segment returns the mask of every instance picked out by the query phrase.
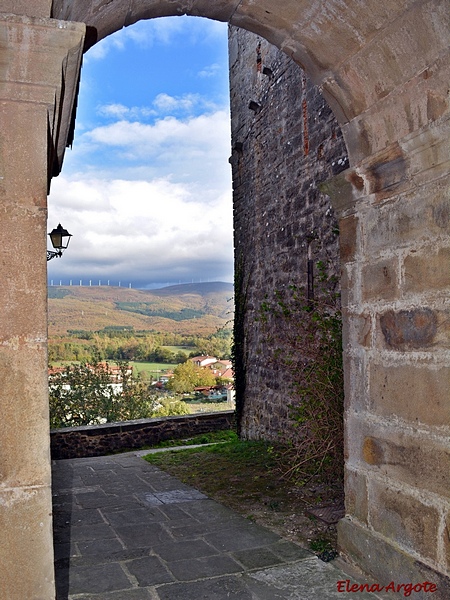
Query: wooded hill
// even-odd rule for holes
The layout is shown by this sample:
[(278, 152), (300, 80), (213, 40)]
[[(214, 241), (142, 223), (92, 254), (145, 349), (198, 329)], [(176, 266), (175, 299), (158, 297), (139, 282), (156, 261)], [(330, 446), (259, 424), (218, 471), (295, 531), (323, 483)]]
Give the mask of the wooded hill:
[(142, 290), (108, 286), (52, 286), (48, 288), (49, 336), (59, 336), (76, 331), (99, 331), (107, 327), (132, 327), (137, 331), (162, 332), (207, 336), (233, 320), (233, 287), (232, 283), (216, 282), (201, 283), (176, 285), (154, 290)]

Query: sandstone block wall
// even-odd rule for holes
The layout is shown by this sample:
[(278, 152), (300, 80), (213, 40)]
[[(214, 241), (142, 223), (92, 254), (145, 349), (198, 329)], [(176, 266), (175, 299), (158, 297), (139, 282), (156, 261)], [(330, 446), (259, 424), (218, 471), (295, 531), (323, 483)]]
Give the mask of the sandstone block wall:
[(237, 379), (238, 404), (245, 397), (240, 424), (242, 435), (252, 438), (275, 438), (289, 427), (288, 407), (292, 394), (290, 375), (275, 357), (279, 340), (275, 334), (272, 339), (259, 319), (262, 303), (274, 300), (276, 292), (288, 292), (290, 284), (307, 290), (307, 258), (328, 262), (330, 275), (339, 275), (339, 239), (336, 220), (329, 198), (319, 190), (319, 185), (349, 166), (339, 126), (317, 87), (313, 86), (299, 67), (283, 53), (260, 37), (232, 26), (229, 31), (232, 148), (235, 243), (236, 299), (236, 337), (242, 363)]
[(2, 242), (0, 301), (2, 308), (0, 332), (0, 526), (2, 533), (0, 559), (0, 598), (11, 600), (47, 600), (54, 597), (51, 491), (49, 436), (47, 369), (47, 316), (46, 271), (47, 193), (49, 174), (56, 171), (61, 162), (69, 125), (61, 122), (62, 117), (71, 115), (77, 79), (70, 81), (74, 73), (78, 74), (84, 38), (84, 24), (60, 24), (43, 17), (45, 0), (32, 2), (0, 2), (0, 10), (26, 10), (25, 4), (35, 11), (36, 17), (0, 14), (0, 201), (1, 205), (0, 234)]
[[(288, 425), (289, 375), (271, 361), (276, 330), (266, 330), (257, 319), (262, 303), (290, 284), (305, 285), (308, 248), (313, 258), (329, 258), (338, 273), (338, 241), (340, 245), (340, 266), (344, 329), (346, 469), (345, 478), (346, 516), (339, 524), (339, 544), (344, 555), (382, 584), (433, 581), (438, 587), (435, 598), (450, 598), (450, 446), (449, 293), (450, 283), (449, 118), (428, 113), (419, 130), (405, 135), (402, 119), (388, 119), (393, 132), (398, 130), (399, 141), (383, 146), (381, 120), (368, 137), (371, 144), (379, 144), (372, 153), (355, 150), (355, 145), (365, 143), (363, 134), (357, 140), (349, 134), (350, 124), (343, 127), (353, 160), (349, 166), (336, 122), (319, 94), (289, 59), (252, 34), (230, 29), (230, 70), (233, 150), (232, 158), (235, 214), (237, 348), (243, 371), (237, 374), (237, 405), (241, 413), (242, 433), (249, 438), (274, 437)], [(407, 104), (418, 105), (427, 94), (408, 88)], [(339, 239), (333, 234), (335, 226), (329, 198), (320, 192), (328, 192), (339, 221)], [(430, 87), (440, 83), (429, 81), (427, 70), (423, 76)], [(312, 245), (310, 232), (320, 232)]]
[[(344, 354), (347, 374), (346, 391), (346, 494), (347, 518), (339, 523), (339, 540), (345, 554), (379, 581), (389, 578), (404, 581), (432, 580), (438, 587), (435, 598), (450, 597), (449, 517), (450, 513), (450, 373), (449, 364), (450, 214), (449, 179), (442, 169), (449, 160), (440, 153), (442, 137), (449, 128), (446, 120), (432, 141), (426, 134), (409, 136), (401, 145), (410, 150), (410, 155), (399, 161), (399, 150), (394, 147), (379, 157), (378, 172), (391, 173), (381, 189), (372, 176), (374, 160), (368, 161), (355, 171), (349, 170), (336, 177), (331, 186), (338, 190), (333, 199), (340, 213), (340, 229), (343, 246), (350, 249), (342, 260), (342, 282), (346, 324)], [(355, 181), (359, 176), (363, 184), (358, 191), (343, 192), (342, 181)], [(434, 181), (423, 186), (424, 170)], [(390, 197), (386, 189), (396, 190)]]

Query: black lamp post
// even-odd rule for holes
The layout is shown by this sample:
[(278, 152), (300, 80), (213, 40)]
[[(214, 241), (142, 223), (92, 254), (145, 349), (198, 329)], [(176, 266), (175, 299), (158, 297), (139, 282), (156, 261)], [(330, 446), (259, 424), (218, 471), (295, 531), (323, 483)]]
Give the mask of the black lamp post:
[(48, 234), (50, 238), (55, 251), (47, 250), (47, 261), (48, 261), (56, 257), (61, 257), (64, 251), (68, 246), (72, 235), (58, 223), (58, 227), (54, 229)]

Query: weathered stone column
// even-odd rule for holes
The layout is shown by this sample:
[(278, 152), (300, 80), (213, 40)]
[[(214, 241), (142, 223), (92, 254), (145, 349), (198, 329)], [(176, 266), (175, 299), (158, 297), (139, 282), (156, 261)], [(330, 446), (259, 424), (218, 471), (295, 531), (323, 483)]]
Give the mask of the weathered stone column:
[(79, 71), (85, 25), (67, 23), (41, 18), (31, 18), (0, 14), (0, 199), (1, 271), (0, 302), (2, 313), (0, 325), (0, 598), (11, 600), (49, 600), (55, 597), (54, 585), (47, 375), (47, 285), (46, 265), (47, 211), (46, 202), (49, 174), (57, 172), (62, 159)]
[(344, 553), (381, 584), (433, 582), (438, 586), (434, 598), (450, 598), (450, 449), (449, 442), (450, 420), (450, 301), (450, 116), (444, 115), (338, 176), (326, 186), (340, 219), (343, 301), (346, 324), (344, 351), (346, 370), (346, 516), (339, 526), (340, 546)]

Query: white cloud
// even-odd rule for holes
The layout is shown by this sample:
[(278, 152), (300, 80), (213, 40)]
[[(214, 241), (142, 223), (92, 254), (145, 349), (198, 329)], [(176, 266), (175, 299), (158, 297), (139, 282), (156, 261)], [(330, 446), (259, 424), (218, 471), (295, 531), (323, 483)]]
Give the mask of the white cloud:
[(206, 110), (212, 112), (220, 110), (217, 104), (199, 94), (187, 93), (180, 96), (172, 96), (166, 93), (160, 93), (154, 99), (151, 106), (138, 106), (128, 107), (119, 103), (111, 103), (98, 106), (96, 110), (97, 115), (105, 118), (123, 120), (127, 119), (138, 120), (145, 120), (151, 117), (171, 115), (175, 113), (183, 113), (187, 115), (191, 115), (195, 112)]
[[(168, 117), (151, 124), (121, 120), (83, 134), (75, 147), (81, 167), (70, 175), (62, 175), (53, 180), (49, 206), (49, 228), (59, 221), (74, 235), (69, 249), (64, 255), (64, 260), (49, 263), (49, 278), (81, 279), (92, 278), (139, 282), (142, 286), (155, 282), (170, 282), (212, 279), (232, 280), (232, 218), (231, 173), (227, 159), (230, 151), (230, 128), (227, 110), (183, 119)], [(126, 114), (128, 109), (121, 105), (110, 105), (109, 114)]]
[(171, 96), (165, 93), (161, 93), (156, 96), (153, 105), (162, 112), (172, 112), (181, 110), (187, 112), (192, 111), (194, 107), (202, 103), (201, 95), (195, 94), (188, 94), (178, 97)]
[[(54, 181), (51, 202), (49, 208), (49, 224), (60, 220), (73, 236), (70, 246), (64, 256), (64, 277), (84, 278), (93, 277), (134, 281), (176, 281), (184, 274), (184, 281), (204, 272), (204, 278), (217, 276), (230, 279), (232, 272), (232, 218), (231, 191), (215, 197), (194, 197), (187, 186), (161, 179), (150, 181), (101, 180), (97, 179), (76, 180), (60, 177)], [(49, 263), (49, 276), (60, 277), (61, 263)]]
[(135, 155), (147, 155), (148, 152), (161, 151), (161, 146), (168, 145), (179, 145), (197, 147), (198, 151), (203, 152), (205, 148), (219, 148), (223, 149), (225, 144), (229, 146), (229, 115), (224, 111), (218, 111), (210, 115), (205, 114), (183, 120), (170, 116), (158, 120), (153, 124), (147, 124), (122, 120), (109, 125), (98, 127), (84, 134), (82, 138), (107, 146), (115, 146), (130, 149)]
[(220, 65), (216, 63), (210, 64), (212, 65), (207, 66), (197, 74), (199, 77), (204, 78), (214, 77), (221, 72), (222, 69)]
[(65, 173), (90, 173), (105, 178), (119, 176), (126, 179), (151, 179), (164, 177), (174, 182), (182, 182), (198, 189), (206, 189), (223, 190), (231, 187), (231, 170), (228, 160), (230, 153), (230, 132), (229, 115), (227, 111), (217, 111), (213, 113), (180, 119), (170, 116), (150, 124), (124, 119), (85, 132), (77, 140), (72, 151), (67, 153)]
[(136, 119), (146, 118), (150, 116), (156, 116), (158, 112), (149, 107), (129, 107), (116, 103), (109, 103), (111, 104), (101, 105), (97, 107), (96, 112), (99, 116), (116, 119), (123, 119), (127, 118)]
[(118, 118), (125, 118), (130, 113), (130, 109), (124, 105), (115, 103), (105, 105), (97, 107), (97, 113), (101, 116), (111, 117)]

